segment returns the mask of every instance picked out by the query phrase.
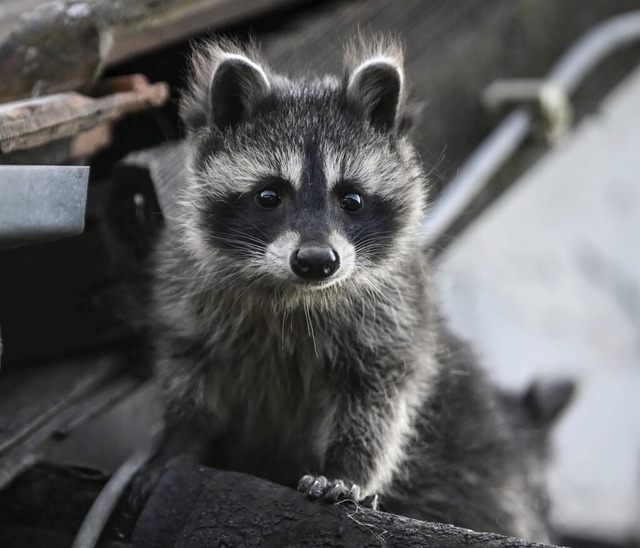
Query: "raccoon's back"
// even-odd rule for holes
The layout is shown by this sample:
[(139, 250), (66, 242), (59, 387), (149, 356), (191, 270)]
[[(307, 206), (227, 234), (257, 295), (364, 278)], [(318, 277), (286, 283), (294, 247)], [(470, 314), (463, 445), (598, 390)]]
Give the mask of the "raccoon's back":
[(521, 429), (510, 419), (512, 410), (503, 405), (499, 391), (489, 382), (469, 346), (441, 326), (439, 359), (443, 365), (438, 380), (416, 423), (415, 437), (404, 468), (389, 494), (385, 507), (388, 511), (423, 520), (445, 522), (479, 531), (489, 531), (543, 542), (548, 540), (545, 484), (543, 474), (544, 450), (530, 448), (530, 440), (536, 433), (528, 426)]

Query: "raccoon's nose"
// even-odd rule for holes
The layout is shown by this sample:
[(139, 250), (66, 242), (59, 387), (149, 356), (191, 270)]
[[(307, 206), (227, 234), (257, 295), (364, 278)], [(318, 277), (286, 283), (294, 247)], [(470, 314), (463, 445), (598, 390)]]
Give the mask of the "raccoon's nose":
[(294, 273), (299, 276), (306, 279), (324, 279), (330, 277), (338, 270), (340, 263), (338, 254), (332, 249), (328, 247), (309, 246), (300, 248), (293, 254), (291, 262), (291, 267)]

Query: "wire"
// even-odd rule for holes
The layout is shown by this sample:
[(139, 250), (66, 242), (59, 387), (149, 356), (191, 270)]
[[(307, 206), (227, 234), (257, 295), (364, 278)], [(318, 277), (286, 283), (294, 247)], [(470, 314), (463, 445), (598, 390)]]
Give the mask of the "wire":
[(156, 433), (147, 445), (135, 453), (120, 466), (105, 485), (82, 522), (71, 548), (95, 548), (106, 523), (128, 484), (135, 475), (157, 452), (161, 437)]

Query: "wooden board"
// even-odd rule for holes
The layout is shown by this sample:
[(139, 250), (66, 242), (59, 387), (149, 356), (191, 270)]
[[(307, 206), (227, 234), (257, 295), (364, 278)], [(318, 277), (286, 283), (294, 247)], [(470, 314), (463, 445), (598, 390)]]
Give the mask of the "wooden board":
[(141, 379), (123, 374), (124, 358), (114, 355), (109, 355), (42, 365), (7, 369), (0, 372), (0, 489), (39, 458), (44, 444), (55, 434), (63, 434), (75, 425), (92, 416), (131, 392), (141, 384)]
[(161, 106), (168, 99), (169, 93), (168, 87), (162, 83), (150, 84), (141, 74), (107, 80), (94, 90), (100, 97), (88, 97), (75, 92), (70, 92), (0, 104), (0, 155), (23, 149), (39, 146), (53, 141), (72, 137), (107, 123), (112, 123), (128, 113), (148, 108)]
[(42, 0), (11, 0), (0, 5), (0, 101), (4, 101), (90, 87), (106, 66), (188, 37), (195, 33), (229, 24), (234, 21), (292, 3), (297, 0), (95, 0), (91, 2), (53, 2)]

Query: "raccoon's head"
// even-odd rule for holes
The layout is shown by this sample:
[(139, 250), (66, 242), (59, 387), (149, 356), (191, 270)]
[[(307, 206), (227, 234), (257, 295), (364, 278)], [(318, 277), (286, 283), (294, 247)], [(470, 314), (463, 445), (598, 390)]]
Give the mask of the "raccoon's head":
[(182, 117), (191, 130), (190, 180), (184, 196), (186, 243), (201, 263), (243, 283), (252, 282), (307, 292), (348, 283), (366, 283), (373, 276), (385, 275), (389, 268), (401, 268), (407, 257), (419, 252), (417, 234), (426, 203), (426, 183), (421, 166), (406, 136), (409, 122), (405, 104), (406, 88), (401, 48), (390, 39), (357, 40), (346, 51), (344, 77), (307, 78), (292, 80), (273, 74), (255, 51), (227, 43), (206, 45), (195, 55), (193, 84), (182, 105)]

